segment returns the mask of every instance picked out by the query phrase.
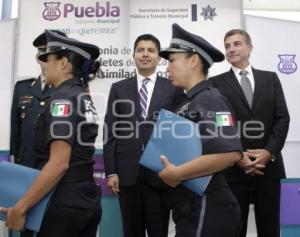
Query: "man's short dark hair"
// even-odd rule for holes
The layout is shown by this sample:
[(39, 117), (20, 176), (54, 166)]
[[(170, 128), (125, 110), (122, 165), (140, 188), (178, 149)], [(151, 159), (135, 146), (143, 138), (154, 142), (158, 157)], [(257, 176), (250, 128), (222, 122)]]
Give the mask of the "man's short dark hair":
[(233, 29), (229, 31), (225, 34), (224, 41), (229, 37), (235, 35), (235, 34), (239, 34), (243, 36), (245, 39), (247, 43), (247, 44), (252, 45), (252, 41), (250, 36), (246, 31), (239, 29)]
[(151, 34), (145, 34), (138, 36), (134, 43), (134, 53), (139, 42), (144, 40), (145, 41), (152, 41), (155, 45), (159, 53), (161, 49), (160, 42), (156, 37)]

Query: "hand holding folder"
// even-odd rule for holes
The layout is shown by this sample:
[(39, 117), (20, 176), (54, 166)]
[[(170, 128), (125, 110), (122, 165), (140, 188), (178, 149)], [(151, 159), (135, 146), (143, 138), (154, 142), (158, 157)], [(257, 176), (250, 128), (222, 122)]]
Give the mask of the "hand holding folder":
[[(201, 139), (199, 131), (199, 125), (191, 121), (166, 110), (160, 110), (159, 117), (153, 129), (150, 139), (140, 160), (140, 164), (156, 172), (163, 170), (163, 165), (160, 159), (162, 155), (166, 156), (171, 163), (177, 166), (192, 160), (194, 159), (202, 154), (202, 148)], [(202, 177), (185, 180), (182, 184), (196, 193), (202, 196), (212, 176), (205, 176)]]
[(159, 173), (159, 177), (168, 185), (172, 187), (175, 187), (181, 183), (182, 181), (177, 175), (176, 170), (176, 166), (169, 162), (168, 158), (164, 156), (162, 156), (160, 157), (162, 164), (163, 162), (164, 169), (160, 172)]
[[(23, 166), (3, 161), (0, 164), (0, 206), (8, 208), (9, 207), (13, 207), (18, 201), (26, 192), (30, 187), (38, 175), (40, 171), (38, 170)], [(49, 193), (27, 212), (26, 219), (25, 228), (38, 232), (40, 228), (43, 217), (49, 200), (52, 195), (53, 191)], [(0, 212), (0, 220), (5, 221), (6, 218), (4, 214)]]

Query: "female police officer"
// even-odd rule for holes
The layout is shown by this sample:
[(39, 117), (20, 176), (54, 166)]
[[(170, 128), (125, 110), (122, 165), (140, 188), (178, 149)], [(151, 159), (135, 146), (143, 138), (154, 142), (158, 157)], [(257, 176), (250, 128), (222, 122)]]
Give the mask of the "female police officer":
[[(176, 237), (194, 237), (198, 236), (209, 237), (234, 237), (238, 233), (240, 220), (240, 211), (237, 203), (228, 187), (224, 178), (219, 172), (239, 161), (242, 157), (240, 141), (236, 138), (236, 129), (232, 121), (232, 115), (229, 103), (225, 98), (220, 95), (217, 89), (211, 87), (209, 81), (207, 81), (208, 68), (215, 62), (223, 61), (224, 55), (201, 37), (190, 33), (186, 31), (176, 24), (173, 24), (173, 34), (170, 47), (160, 53), (160, 56), (169, 60), (168, 72), (173, 85), (186, 89), (187, 95), (187, 100), (180, 108), (177, 112), (189, 119), (199, 123), (203, 150), (203, 155), (191, 161), (177, 167), (170, 163), (166, 157), (161, 158), (164, 168), (159, 175), (167, 185), (177, 188), (168, 188), (166, 192), (166, 200), (173, 209), (173, 218), (176, 225)], [(213, 174), (213, 175), (204, 195), (201, 197), (179, 185), (183, 180)]]
[(55, 89), (43, 113), (40, 114), (36, 127), (35, 144), (35, 149), (38, 167), (42, 169), (40, 174), (24, 196), (20, 199), (14, 207), (1, 210), (7, 213), (6, 225), (12, 229), (21, 230), (24, 225), (27, 211), (55, 186), (56, 188), (44, 217), (38, 237), (67, 237), (82, 236), (89, 237), (96, 236), (97, 227), (101, 217), (100, 198), (99, 191), (93, 179), (93, 162), (92, 157), (95, 151), (94, 144), (98, 129), (96, 112), (90, 96), (87, 84), (91, 76), (96, 74), (99, 69), (99, 62), (95, 61), (99, 54), (99, 47), (65, 37), (46, 30), (48, 44), (46, 53), (39, 56), (39, 59), (47, 63), (45, 72), (47, 84), (51, 84)]

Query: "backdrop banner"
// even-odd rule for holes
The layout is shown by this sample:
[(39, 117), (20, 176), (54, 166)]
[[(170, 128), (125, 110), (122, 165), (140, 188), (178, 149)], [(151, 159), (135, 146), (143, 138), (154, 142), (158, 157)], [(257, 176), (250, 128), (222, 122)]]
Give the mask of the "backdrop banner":
[(274, 19), (250, 16), (245, 16), (246, 28), (252, 39), (254, 48), (251, 57), (251, 64), (259, 69), (274, 71), (278, 74), (283, 88), (289, 111), (291, 120), (287, 141), (300, 141), (300, 98), (299, 94), (300, 82), (300, 46), (298, 38), (293, 36), (300, 35), (300, 23)]
[[(150, 33), (156, 36), (161, 42), (163, 48), (168, 47), (171, 37), (171, 24), (177, 23), (186, 29), (202, 36), (224, 52), (223, 39), (225, 32), (233, 28), (241, 28), (242, 9), (241, 0), (229, 0), (225, 2), (221, 0), (205, 0), (200, 2), (175, 0), (162, 1), (158, 0), (149, 1), (143, 0), (113, 0), (107, 1), (81, 0), (73, 1), (67, 0), (55, 1), (45, 1), (27, 0), (20, 2), (20, 12), (18, 30), (17, 57), (16, 70), (18, 79), (39, 75), (39, 68), (35, 61), (36, 50), (32, 45), (33, 39), (45, 29), (59, 29), (71, 37), (98, 45), (101, 50), (100, 59), (103, 79), (96, 79), (90, 83), (90, 88), (99, 116), (99, 134), (97, 140), (96, 148), (101, 150), (103, 146), (102, 137), (102, 130), (109, 91), (112, 83), (122, 79), (134, 76), (136, 71), (134, 62), (132, 58), (134, 40), (141, 34)], [(211, 68), (210, 75), (218, 74), (228, 69), (228, 64), (224, 62), (215, 65)], [(166, 68), (168, 62), (162, 59), (156, 73), (167, 77)], [(102, 173), (95, 173), (100, 177)]]

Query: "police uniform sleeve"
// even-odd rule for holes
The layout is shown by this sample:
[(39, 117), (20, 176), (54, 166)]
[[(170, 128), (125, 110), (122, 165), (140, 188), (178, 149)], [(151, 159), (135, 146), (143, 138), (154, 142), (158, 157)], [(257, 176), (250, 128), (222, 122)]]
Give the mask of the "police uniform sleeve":
[(207, 93), (198, 103), (198, 109), (201, 108), (199, 112), (200, 114), (200, 119), (199, 123), (200, 127), (200, 131), (203, 149), (203, 154), (224, 153), (224, 152), (241, 151), (242, 153), (242, 147), (240, 139), (238, 137), (237, 129), (233, 113), (230, 105), (226, 98), (218, 93)]
[(75, 97), (71, 97), (66, 93), (59, 93), (61, 94), (54, 95), (52, 99), (49, 104), (49, 110), (47, 114), (47, 120), (46, 124), (47, 128), (46, 140), (47, 144), (54, 140), (60, 140), (64, 141), (68, 143), (72, 146), (76, 137), (78, 118), (77, 104), (77, 100)]

